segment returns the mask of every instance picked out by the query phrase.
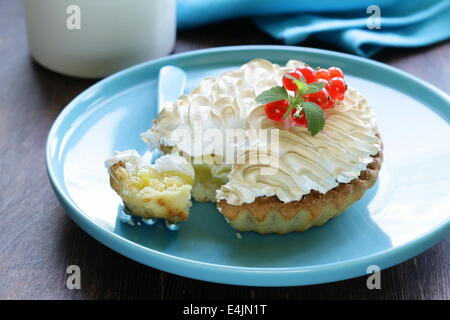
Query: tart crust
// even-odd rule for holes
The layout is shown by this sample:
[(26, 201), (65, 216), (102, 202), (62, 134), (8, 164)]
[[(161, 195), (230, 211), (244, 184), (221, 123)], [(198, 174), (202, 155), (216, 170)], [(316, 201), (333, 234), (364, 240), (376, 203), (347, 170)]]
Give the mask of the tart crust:
[(362, 198), (365, 192), (375, 184), (383, 159), (383, 154), (381, 150), (373, 156), (373, 161), (368, 165), (366, 170), (362, 171), (359, 176), (348, 183), (341, 183), (337, 186), (324, 194), (314, 190), (303, 196), (301, 200), (284, 203), (275, 196), (257, 198), (254, 202), (240, 205), (230, 205), (224, 200), (218, 201), (218, 209), (232, 226), (239, 231), (255, 231), (259, 233), (276, 233), (283, 234), (295, 231), (305, 231), (314, 226), (321, 226), (330, 219), (339, 215), (355, 202)]

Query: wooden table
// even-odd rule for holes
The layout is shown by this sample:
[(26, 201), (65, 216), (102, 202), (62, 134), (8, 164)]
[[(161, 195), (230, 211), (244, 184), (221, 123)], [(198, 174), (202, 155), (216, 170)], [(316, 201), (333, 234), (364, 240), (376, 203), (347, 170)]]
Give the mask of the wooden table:
[[(367, 290), (365, 277), (328, 284), (302, 287), (278, 288), (244, 287), (216, 284), (193, 280), (165, 273), (140, 264), (118, 254), (93, 239), (72, 222), (58, 202), (49, 184), (44, 163), (44, 147), (48, 131), (57, 114), (79, 93), (95, 82), (67, 77), (49, 71), (32, 62), (28, 54), (23, 13), (19, 1), (0, 0), (0, 218), (0, 299), (181, 299), (185, 298), (286, 299), (348, 298), (359, 299), (450, 299), (450, 237), (419, 256), (382, 272), (382, 290)], [(433, 84), (447, 92), (450, 92), (450, 43), (446, 42), (426, 48), (410, 50), (387, 50), (378, 55), (376, 59), (405, 70)], [(175, 52), (179, 52), (208, 47), (250, 44), (277, 44), (277, 42), (258, 30), (248, 20), (239, 20), (217, 25), (179, 33)], [(73, 264), (80, 265), (82, 272), (82, 290), (70, 290), (66, 288), (66, 267)], [(333, 49), (322, 44), (310, 41), (303, 45)], [(420, 122), (412, 125), (420, 127)]]

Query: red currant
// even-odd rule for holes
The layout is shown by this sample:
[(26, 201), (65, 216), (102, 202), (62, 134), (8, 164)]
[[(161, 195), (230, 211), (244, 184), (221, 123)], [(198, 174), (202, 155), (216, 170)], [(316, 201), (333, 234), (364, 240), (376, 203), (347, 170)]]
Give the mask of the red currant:
[(324, 87), (322, 88), (325, 88), (328, 92), (330, 87), (329, 81), (328, 81), (324, 79), (318, 79), (316, 82), (324, 83)]
[(332, 78), (337, 77), (344, 78), (344, 74), (342, 70), (340, 68), (336, 67), (331, 67), (327, 69), (329, 70), (328, 71), (331, 79)]
[(343, 78), (339, 77), (336, 77), (331, 79), (330, 83), (330, 87), (329, 91), (330, 95), (333, 99), (343, 100), (347, 86)]
[(302, 126), (308, 127), (308, 125), (305, 114), (302, 111), (299, 116), (299, 117), (294, 116), (297, 110), (298, 109), (294, 108), (291, 113), (291, 116), (293, 120), (297, 125)]
[(319, 91), (309, 94), (305, 96), (306, 101), (308, 101), (316, 104), (320, 107), (322, 108), (328, 105), (330, 98), (328, 91), (324, 88)]
[(316, 77), (314, 69), (308, 66), (304, 66), (304, 67), (297, 68), (296, 71), (300, 72), (304, 78), (307, 84), (312, 83), (316, 81)]
[(271, 102), (266, 104), (265, 107), (265, 112), (269, 119), (273, 120), (274, 121), (281, 121), (284, 115), (289, 107), (289, 102), (286, 100), (279, 100), (277, 101)]
[(335, 99), (332, 99), (331, 97), (329, 98), (327, 103), (321, 106), (322, 109), (329, 109), (333, 108), (335, 103)]
[(285, 74), (282, 79), (282, 82), (285, 88), (290, 91), (297, 91), (298, 89), (297, 85), (296, 85), (292, 79), (286, 78), (286, 75), (288, 75), (299, 80), (301, 79), (301, 75), (299, 72), (295, 71), (291, 72), (289, 72)]
[(316, 79), (320, 79), (329, 80), (331, 79), (328, 70), (326, 69), (321, 68), (321, 69), (316, 70)]

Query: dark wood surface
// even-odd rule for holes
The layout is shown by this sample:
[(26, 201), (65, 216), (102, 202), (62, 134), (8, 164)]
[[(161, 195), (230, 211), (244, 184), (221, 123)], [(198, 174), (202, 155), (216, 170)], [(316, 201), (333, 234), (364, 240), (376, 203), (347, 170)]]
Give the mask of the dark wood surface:
[[(19, 1), (0, 0), (0, 205), (0, 299), (174, 299), (185, 298), (252, 299), (256, 298), (273, 299), (346, 299), (450, 299), (450, 237), (417, 257), (382, 272), (382, 290), (370, 290), (366, 289), (366, 276), (329, 284), (302, 287), (272, 288), (243, 287), (202, 282), (165, 273), (140, 264), (124, 257), (107, 248), (89, 236), (70, 220), (58, 202), (49, 184), (44, 163), (44, 145), (49, 128), (57, 115), (76, 95), (95, 82), (91, 80), (82, 80), (63, 76), (49, 71), (32, 62), (29, 58), (22, 10)], [(407, 50), (386, 50), (379, 54), (376, 59), (407, 71), (437, 86), (446, 92), (450, 92), (450, 42), (445, 42), (426, 48)], [(248, 20), (239, 20), (179, 33), (175, 52), (179, 52), (208, 47), (248, 44), (276, 44), (277, 42), (258, 30)], [(82, 290), (70, 290), (66, 288), (66, 267), (72, 264), (80, 265), (82, 272)], [(309, 40), (303, 45), (331, 49), (335, 49)]]

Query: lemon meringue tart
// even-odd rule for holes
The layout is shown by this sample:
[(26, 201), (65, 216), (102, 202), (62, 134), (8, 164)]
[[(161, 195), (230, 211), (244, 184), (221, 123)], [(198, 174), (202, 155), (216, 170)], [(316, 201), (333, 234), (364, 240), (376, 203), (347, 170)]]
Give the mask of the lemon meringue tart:
[(119, 194), (133, 213), (142, 216), (158, 216), (181, 220), (187, 219), (188, 192), (195, 200), (217, 202), (218, 210), (232, 227), (240, 231), (255, 231), (261, 233), (284, 233), (306, 230), (313, 226), (319, 226), (343, 212), (363, 195), (376, 182), (383, 158), (381, 141), (374, 114), (367, 99), (359, 92), (345, 83), (343, 71), (335, 67), (315, 70), (299, 61), (291, 59), (284, 67), (263, 59), (256, 59), (214, 78), (204, 78), (196, 89), (173, 102), (166, 103), (150, 129), (140, 135), (152, 150), (155, 146), (166, 153), (185, 160), (184, 165), (192, 165), (188, 180), (180, 177), (178, 171), (171, 171), (178, 182), (172, 191), (171, 203), (177, 203), (176, 211), (155, 209), (152, 204), (166, 191), (159, 191), (158, 196), (148, 195), (160, 189), (153, 187), (149, 189), (145, 174), (123, 160), (110, 162), (111, 185)]

